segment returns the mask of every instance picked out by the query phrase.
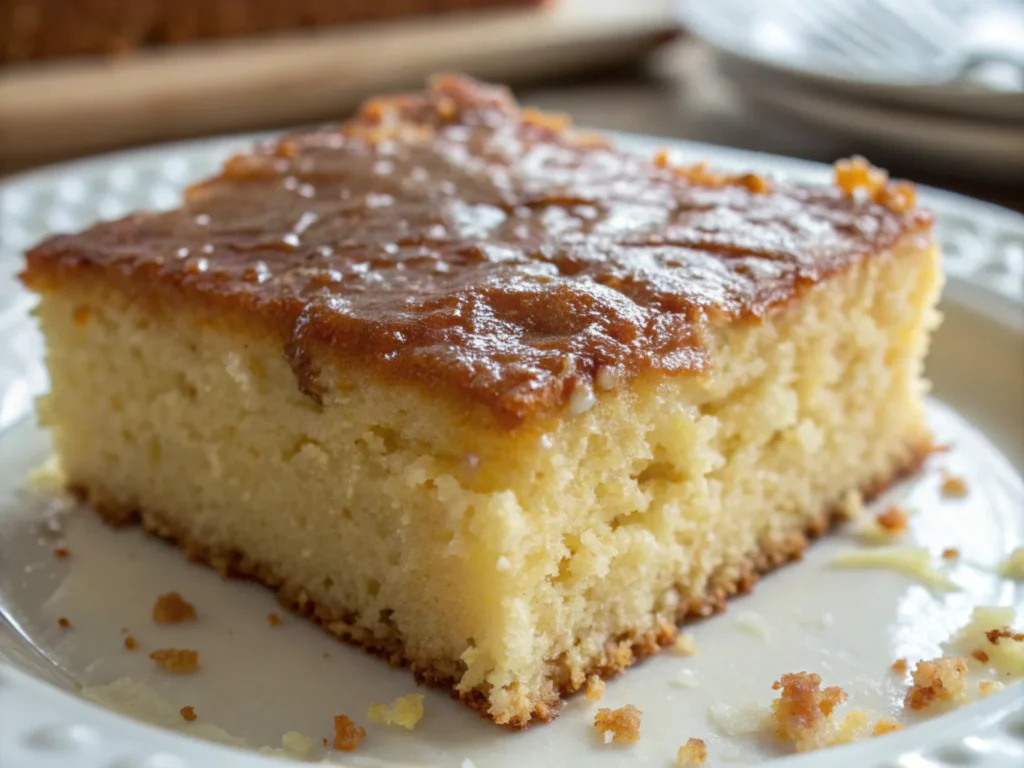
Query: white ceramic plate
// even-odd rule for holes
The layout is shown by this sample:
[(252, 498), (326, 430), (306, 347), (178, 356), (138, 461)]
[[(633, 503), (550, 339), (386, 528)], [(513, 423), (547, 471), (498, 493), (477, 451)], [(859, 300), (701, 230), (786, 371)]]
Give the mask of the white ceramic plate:
[[(178, 551), (137, 532), (106, 529), (87, 511), (67, 509), (19, 494), (25, 475), (48, 457), (47, 439), (30, 416), (32, 395), (45, 389), (39, 338), (25, 312), (32, 302), (12, 280), (21, 250), (48, 231), (77, 228), (96, 218), (116, 216), (136, 207), (170, 207), (184, 183), (208, 173), (246, 139), (226, 139), (164, 147), (87, 160), (22, 176), (3, 185), (0, 239), (0, 612), (0, 765), (96, 768), (255, 768), (276, 758), (189, 737), (229, 734), (253, 747), (280, 747), (282, 733), (294, 729), (319, 739), (330, 734), (332, 715), (345, 713), (364, 725), (367, 705), (416, 691), (411, 678), (290, 614), (274, 629), (265, 616), (278, 609), (270, 592), (252, 584), (223, 581), (208, 569), (188, 564)], [(910, 540), (935, 552), (954, 545), (964, 556), (947, 570), (960, 589), (936, 594), (906, 577), (886, 571), (842, 571), (828, 567), (835, 553), (859, 545), (842, 532), (814, 545), (805, 560), (765, 579), (751, 596), (734, 601), (727, 613), (692, 627), (701, 652), (691, 659), (666, 654), (645, 662), (609, 684), (603, 705), (635, 704), (644, 712), (641, 743), (624, 749), (601, 745), (591, 726), (594, 706), (583, 697), (572, 699), (557, 722), (517, 734), (498, 729), (438, 691), (426, 690), (426, 717), (413, 733), (368, 724), (368, 738), (353, 756), (316, 749), (311, 757), (356, 766), (413, 765), (490, 768), (517, 766), (669, 766), (679, 745), (692, 735), (707, 740), (713, 765), (780, 757), (776, 744), (750, 736), (726, 734), (709, 715), (710, 706), (764, 706), (774, 696), (769, 685), (784, 672), (808, 670), (849, 691), (852, 704), (888, 716), (897, 713), (906, 683), (888, 670), (895, 657), (931, 657), (976, 604), (1024, 605), (1024, 589), (993, 575), (990, 567), (1024, 541), (1024, 401), (1024, 218), (996, 207), (925, 189), (922, 200), (937, 211), (951, 279), (945, 304), (946, 322), (936, 339), (929, 367), (936, 386), (930, 412), (938, 440), (953, 443), (952, 452), (935, 457), (920, 477), (893, 490), (887, 497), (915, 511)], [(784, 759), (788, 765), (915, 766), (979, 765), (1018, 766), (1024, 758), (1024, 697), (1011, 688), (978, 703), (919, 722), (896, 734), (828, 752)], [(726, 166), (825, 180), (830, 170), (820, 165), (678, 142), (680, 154)], [(204, 668), (195, 676), (169, 677), (156, 674), (145, 655), (156, 647), (200, 648)], [(199, 622), (159, 628), (149, 618), (155, 596), (174, 588), (198, 605)], [(102, 695), (165, 729), (120, 716), (75, 695), (76, 685), (94, 691), (121, 680)], [(964, 500), (943, 499), (937, 490), (942, 467), (967, 477), (972, 492)], [(768, 636), (751, 635), (737, 618), (748, 613), (762, 617)], [(626, 136), (623, 140), (645, 153), (670, 141)], [(193, 705), (200, 719), (187, 726), (176, 712), (183, 705)], [(687, 690), (669, 683), (689, 669), (698, 686)], [(123, 650), (124, 629), (139, 639), (139, 651)], [(72, 552), (66, 561), (52, 556), (58, 541)], [(68, 630), (56, 625), (62, 615), (72, 622)]]
[[(859, 0), (831, 1), (832, 12), (805, 0), (715, 0), (677, 0), (678, 17), (687, 29), (719, 50), (763, 71), (767, 75), (822, 89), (860, 101), (876, 100), (897, 108), (911, 107), (978, 120), (1000, 120), (1020, 125), (1024, 117), (1024, 93), (1018, 72), (1007, 73), (1006, 66), (974, 73), (980, 77), (953, 77), (944, 81), (944, 66), (962, 45), (969, 51), (985, 40), (980, 50), (1013, 50), (1019, 58), (1024, 16), (1024, 6), (1017, 0)], [(901, 10), (910, 29), (883, 12), (885, 7)], [(846, 16), (856, 22), (854, 31), (844, 25), (844, 13), (835, 9), (844, 4)], [(891, 28), (878, 28), (886, 23), (870, 21), (880, 13)], [(921, 49), (919, 35), (930, 40), (927, 51)], [(808, 23), (817, 17), (820, 23)]]

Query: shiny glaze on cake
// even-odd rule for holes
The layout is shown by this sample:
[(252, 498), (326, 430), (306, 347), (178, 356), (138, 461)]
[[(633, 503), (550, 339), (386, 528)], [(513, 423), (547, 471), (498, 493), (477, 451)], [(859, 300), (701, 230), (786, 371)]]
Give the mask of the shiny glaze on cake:
[(182, 208), (168, 213), (140, 213), (75, 234), (53, 236), (30, 251), (23, 281), (41, 291), (49, 282), (98, 275), (119, 283), (134, 296), (184, 297), (276, 331), (304, 391), (319, 399), (318, 362), (326, 356), (350, 360), (380, 376), (420, 383), (467, 403), (484, 404), (505, 427), (559, 411), (579, 392), (617, 386), (646, 371), (698, 375), (708, 370), (707, 335), (712, 323), (758, 317), (841, 268), (888, 248), (907, 233), (928, 230), (930, 216), (912, 205), (891, 205), (832, 186), (804, 187), (671, 166), (664, 157), (644, 158), (618, 151), (600, 138), (573, 130), (564, 120), (519, 108), (505, 90), (454, 77), (435, 78), (427, 92), (373, 100), (346, 125), (292, 135), (227, 161), (220, 175), (189, 189)]

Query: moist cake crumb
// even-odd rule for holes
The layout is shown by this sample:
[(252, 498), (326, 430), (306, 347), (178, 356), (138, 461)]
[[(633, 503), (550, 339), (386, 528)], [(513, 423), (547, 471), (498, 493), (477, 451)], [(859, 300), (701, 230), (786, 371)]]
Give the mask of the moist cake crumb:
[(772, 702), (771, 720), (777, 740), (794, 744), (797, 751), (805, 751), (819, 747), (822, 738), (828, 728), (830, 718), (835, 708), (848, 698), (845, 691), (835, 685), (821, 689), (821, 677), (815, 673), (800, 672), (785, 674), (771, 686), (773, 690), (781, 691), (780, 696)]
[(598, 675), (592, 675), (587, 678), (585, 695), (587, 699), (594, 701), (598, 701), (603, 698), (606, 686), (604, 681)]
[(59, 559), (66, 559), (70, 556), (70, 552), (67, 548), (63, 547), (58, 547), (54, 549), (54, 556)]
[(908, 516), (906, 512), (899, 507), (893, 506), (878, 514), (876, 518), (878, 525), (887, 531), (894, 533), (901, 533), (906, 531), (908, 527)]
[(335, 750), (350, 752), (356, 749), (366, 736), (365, 730), (361, 727), (355, 725), (351, 719), (344, 715), (338, 715), (333, 717), (334, 731), (334, 736), (332, 745)]
[(137, 646), (137, 641), (133, 636), (129, 635), (124, 638), (123, 644), (125, 649), (131, 651), (136, 650)]
[(172, 624), (193, 620), (197, 617), (194, 606), (182, 598), (178, 592), (170, 592), (159, 596), (153, 608), (153, 620), (158, 624)]
[(189, 705), (181, 708), (180, 713), (185, 721), (191, 722), (197, 719), (197, 715), (196, 714), (193, 706)]
[(903, 725), (889, 718), (882, 717), (877, 721), (872, 730), (872, 735), (877, 737), (903, 729)]
[(276, 613), (272, 612), (267, 615), (267, 619), (269, 626), (274, 627), (279, 626), (282, 622), (281, 617)]
[(982, 697), (986, 697), (1004, 689), (1004, 684), (1000, 682), (996, 681), (982, 680), (984, 681), (979, 682), (979, 692)]
[(677, 768), (691, 768), (695, 766), (703, 765), (706, 761), (708, 754), (706, 745), (703, 740), (691, 737), (687, 741), (685, 745), (680, 746), (677, 753), (676, 764)]
[(397, 698), (389, 705), (379, 703), (370, 705), (367, 715), (370, 722), (388, 725), (396, 725), (412, 731), (422, 718), (424, 711), (424, 696), (420, 694), (412, 694)]
[(948, 498), (961, 498), (966, 496), (969, 489), (965, 479), (951, 474), (947, 471), (943, 470), (940, 488), (942, 495)]
[(632, 743), (638, 742), (640, 738), (641, 711), (633, 705), (626, 705), (616, 709), (602, 708), (595, 714), (594, 727), (604, 738), (605, 743), (615, 742)]
[(173, 674), (186, 674), (195, 672), (198, 668), (198, 652), (190, 649), (176, 649), (170, 648), (154, 650), (148, 657), (156, 662), (163, 670)]
[(943, 656), (935, 659), (919, 661), (912, 674), (912, 684), (905, 697), (905, 706), (914, 710), (924, 709), (938, 703), (961, 703), (964, 699), (967, 670), (967, 662), (964, 658)]
[(675, 641), (672, 646), (672, 650), (675, 654), (688, 657), (697, 654), (698, 648), (695, 639), (689, 632), (680, 631), (677, 636)]
[(891, 670), (899, 674), (906, 674), (908, 667), (908, 663), (906, 658), (901, 657), (892, 663)]
[(65, 617), (58, 617), (58, 625), (62, 628), (66, 629), (70, 627), (70, 621)]

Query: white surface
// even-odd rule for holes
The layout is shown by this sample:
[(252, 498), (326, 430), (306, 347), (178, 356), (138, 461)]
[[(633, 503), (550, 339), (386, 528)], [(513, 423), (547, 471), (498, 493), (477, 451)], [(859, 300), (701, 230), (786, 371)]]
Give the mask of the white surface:
[[(939, 441), (953, 441), (954, 452), (934, 458), (923, 476), (894, 490), (889, 497), (914, 510), (912, 539), (936, 552), (955, 545), (965, 556), (950, 572), (962, 589), (938, 595), (893, 572), (831, 570), (826, 564), (837, 551), (857, 545), (846, 533), (816, 543), (805, 560), (762, 581), (751, 596), (732, 602), (731, 613), (691, 627), (701, 652), (689, 659), (664, 653), (609, 683), (603, 706), (637, 705), (644, 713), (642, 740), (632, 748), (605, 747), (591, 729), (594, 706), (582, 697), (572, 699), (557, 722), (516, 735), (495, 727), (438, 691), (426, 690), (426, 716), (414, 733), (370, 725), (363, 747), (346, 761), (359, 766), (410, 764), (458, 766), (468, 757), (480, 768), (525, 765), (671, 765), (677, 746), (693, 735), (707, 740), (713, 765), (778, 756), (776, 745), (750, 737), (726, 737), (708, 720), (709, 705), (764, 705), (772, 698), (771, 682), (786, 671), (811, 670), (849, 691), (852, 705), (893, 715), (906, 687), (887, 667), (897, 656), (932, 656), (977, 602), (1011, 604), (1024, 611), (1024, 590), (985, 570), (1024, 540), (1020, 392), (1024, 390), (1024, 372), (1011, 356), (1024, 350), (1024, 227), (1021, 217), (991, 206), (926, 191), (923, 199), (938, 211), (952, 277), (947, 325), (936, 340), (936, 392), (984, 428), (1017, 466), (1002, 458), (985, 437), (947, 407), (934, 402), (930, 411)], [(269, 592), (253, 584), (221, 581), (211, 570), (188, 564), (178, 551), (131, 530), (114, 532), (85, 511), (60, 512), (60, 531), (50, 530), (38, 503), (15, 494), (27, 471), (47, 457), (47, 440), (26, 415), (32, 393), (43, 387), (37, 336), (23, 313), (30, 302), (12, 283), (0, 283), (0, 409), (0, 611), (9, 619), (0, 626), (0, 683), (0, 765), (100, 768), (256, 767), (271, 758), (216, 746), (122, 718), (65, 692), (130, 676), (176, 708), (193, 704), (202, 724), (214, 724), (254, 746), (279, 746), (282, 733), (297, 729), (315, 738), (331, 735), (331, 716), (344, 713), (365, 726), (367, 705), (416, 691), (411, 678), (278, 608)], [(76, 228), (98, 216), (116, 216), (136, 207), (169, 207), (182, 183), (209, 172), (241, 139), (228, 139), (99, 158), (24, 176), (2, 187), (0, 281), (18, 269), (17, 252), (49, 230)], [(975, 705), (915, 725), (897, 734), (839, 750), (787, 759), (789, 765), (920, 766), (960, 765), (1017, 766), (1024, 760), (1024, 696), (1012, 688)], [(724, 165), (824, 178), (828, 170), (810, 164), (681, 144), (679, 151)], [(158, 593), (176, 589), (198, 606), (199, 622), (157, 628), (148, 616)], [(200, 649), (203, 670), (192, 676), (168, 677), (155, 672), (147, 652), (170, 645)], [(964, 500), (943, 500), (937, 491), (940, 466), (967, 477), (972, 493)], [(767, 639), (745, 632), (734, 618), (741, 612), (759, 614), (768, 624)], [(700, 684), (688, 689), (672, 684), (686, 668)], [(66, 542), (73, 556), (62, 562), (51, 555), (57, 541)], [(123, 627), (140, 641), (137, 652), (123, 651)], [(632, 144), (646, 152), (658, 140), (634, 137)], [(286, 623), (272, 629), (265, 618), (278, 610)], [(61, 615), (73, 622), (69, 631), (56, 626)]]

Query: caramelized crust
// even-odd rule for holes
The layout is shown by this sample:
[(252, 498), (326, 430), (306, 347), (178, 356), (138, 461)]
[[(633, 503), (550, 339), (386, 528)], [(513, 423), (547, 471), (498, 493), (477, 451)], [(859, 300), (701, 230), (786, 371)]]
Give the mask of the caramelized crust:
[(702, 166), (674, 169), (663, 153), (651, 160), (620, 152), (598, 138), (573, 131), (566, 121), (519, 108), (505, 90), (456, 77), (438, 77), (426, 92), (372, 100), (344, 126), (288, 136), (227, 161), (220, 175), (189, 188), (182, 208), (168, 213), (140, 213), (75, 234), (51, 237), (30, 251), (23, 281), (42, 292), (59, 281), (96, 278), (118, 286), (138, 300), (191, 300), (215, 315), (226, 313), (277, 334), (305, 392), (319, 398), (318, 359), (357, 358), (377, 375), (423, 384), (463, 402), (487, 406), (505, 427), (557, 411), (580, 389), (623, 384), (644, 371), (698, 375), (706, 370), (708, 329), (716, 322), (757, 318), (810, 285), (892, 245), (907, 232), (928, 229), (929, 215), (905, 203), (887, 207), (884, 194), (854, 195), (855, 186), (803, 187), (711, 172)]

